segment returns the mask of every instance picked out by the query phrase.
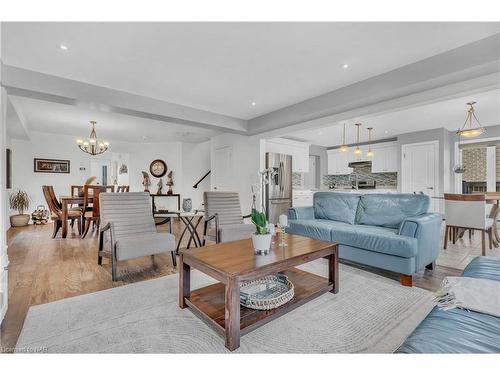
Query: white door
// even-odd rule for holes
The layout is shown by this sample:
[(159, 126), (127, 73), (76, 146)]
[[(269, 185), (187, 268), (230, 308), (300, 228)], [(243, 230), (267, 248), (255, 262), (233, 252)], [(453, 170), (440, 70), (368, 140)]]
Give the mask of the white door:
[(226, 191), (231, 190), (232, 182), (234, 178), (233, 169), (233, 151), (231, 146), (227, 146), (215, 150), (213, 163), (212, 167), (213, 179), (213, 189), (215, 190)]
[(438, 166), (438, 156), (439, 142), (435, 141), (422, 143), (408, 144), (402, 146), (402, 167), (401, 169), (402, 193), (423, 193), (431, 197), (431, 203), (429, 209), (432, 212), (440, 212), (440, 206), (438, 197), (439, 193)]

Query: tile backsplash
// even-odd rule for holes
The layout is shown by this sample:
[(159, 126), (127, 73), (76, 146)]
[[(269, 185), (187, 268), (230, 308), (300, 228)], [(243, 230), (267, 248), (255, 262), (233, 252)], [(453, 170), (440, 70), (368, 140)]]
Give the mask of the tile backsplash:
[(292, 187), (295, 188), (303, 188), (304, 186), (304, 177), (303, 173), (295, 172), (293, 172), (292, 175)]
[(356, 178), (353, 176), (357, 175), (359, 181), (365, 181), (370, 182), (375, 181), (377, 186), (392, 187), (397, 188), (397, 172), (379, 173), (371, 173), (371, 167), (359, 167), (355, 168), (351, 174), (343, 175), (323, 175), (323, 185), (328, 186), (332, 185), (341, 186), (350, 186), (352, 181)]

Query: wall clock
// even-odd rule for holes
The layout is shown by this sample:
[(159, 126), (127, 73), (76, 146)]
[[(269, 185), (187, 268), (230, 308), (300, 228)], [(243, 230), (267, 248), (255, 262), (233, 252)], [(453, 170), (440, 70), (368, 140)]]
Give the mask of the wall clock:
[(157, 159), (153, 161), (152, 161), (150, 165), (150, 171), (153, 176), (157, 178), (163, 177), (166, 173), (167, 171), (167, 167), (166, 163), (163, 160)]

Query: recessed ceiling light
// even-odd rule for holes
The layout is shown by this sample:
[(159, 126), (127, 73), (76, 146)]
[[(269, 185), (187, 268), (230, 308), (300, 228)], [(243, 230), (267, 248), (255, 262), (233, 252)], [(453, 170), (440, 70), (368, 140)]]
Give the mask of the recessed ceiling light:
[(252, 102), (251, 104), (254, 108), (256, 106), (256, 102)]
[(388, 131), (387, 130), (383, 133), (388, 134)]
[(60, 49), (64, 50), (68, 50), (68, 47), (66, 45), (62, 44), (60, 44)]
[(343, 66), (341, 66), (345, 69), (349, 68), (349, 65), (347, 64), (343, 64)]

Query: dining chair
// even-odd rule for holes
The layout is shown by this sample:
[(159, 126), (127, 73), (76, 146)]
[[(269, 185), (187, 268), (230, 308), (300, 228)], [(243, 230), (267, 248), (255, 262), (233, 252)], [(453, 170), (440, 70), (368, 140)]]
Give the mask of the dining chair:
[(115, 190), (119, 193), (124, 192), (129, 192), (130, 186), (128, 185), (119, 185), (118, 187), (117, 185), (117, 190)]
[(451, 230), (453, 243), (455, 244), (457, 229), (479, 231), (481, 232), (481, 240), (482, 256), (486, 255), (486, 242), (485, 235), (488, 234), (489, 238), (489, 248), (492, 249), (492, 228), (494, 224), (494, 219), (490, 217), (489, 207), (486, 203), (486, 199), (484, 194), (448, 194), (444, 193), (445, 203), (445, 220), (446, 226), (444, 240), (444, 248), (446, 250)]
[[(114, 186), (92, 185), (84, 185), (83, 190), (83, 214), (84, 226), (85, 228), (82, 235), (82, 238), (85, 238), (89, 230), (91, 225), (97, 227), (99, 226), (100, 214), (100, 210), (99, 195), (104, 192), (111, 191), (109, 192), (114, 192)], [(89, 205), (90, 199), (88, 198), (92, 198), (92, 206)]]
[[(101, 224), (99, 230), (98, 264), (102, 265), (102, 258), (107, 257), (111, 259), (112, 273), (112, 280), (116, 281), (117, 265), (119, 261), (150, 255), (152, 257), (156, 254), (167, 252), (171, 253), (173, 266), (176, 267), (175, 248), (175, 237), (171, 233), (157, 232), (151, 208), (151, 199), (148, 192), (125, 192), (123, 193), (100, 193)], [(103, 250), (109, 243), (109, 251)]]
[[(58, 201), (54, 191), (53, 186), (43, 185), (42, 190), (48, 207), (52, 214), (51, 218), (54, 222), (53, 227), (53, 233), (52, 238), (55, 238), (59, 229), (62, 227), (62, 204)], [(78, 224), (78, 233), (81, 234), (82, 228), (82, 210), (78, 208), (70, 208), (68, 211), (68, 219), (73, 221), (76, 220)]]
[(244, 218), (252, 217), (249, 215), (242, 216), (239, 195), (237, 192), (208, 191), (204, 193), (203, 197), (204, 201), (205, 217), (204, 227), (203, 246), (207, 240), (214, 241), (217, 243), (233, 241), (250, 238), (255, 229), (254, 225), (244, 223)]

